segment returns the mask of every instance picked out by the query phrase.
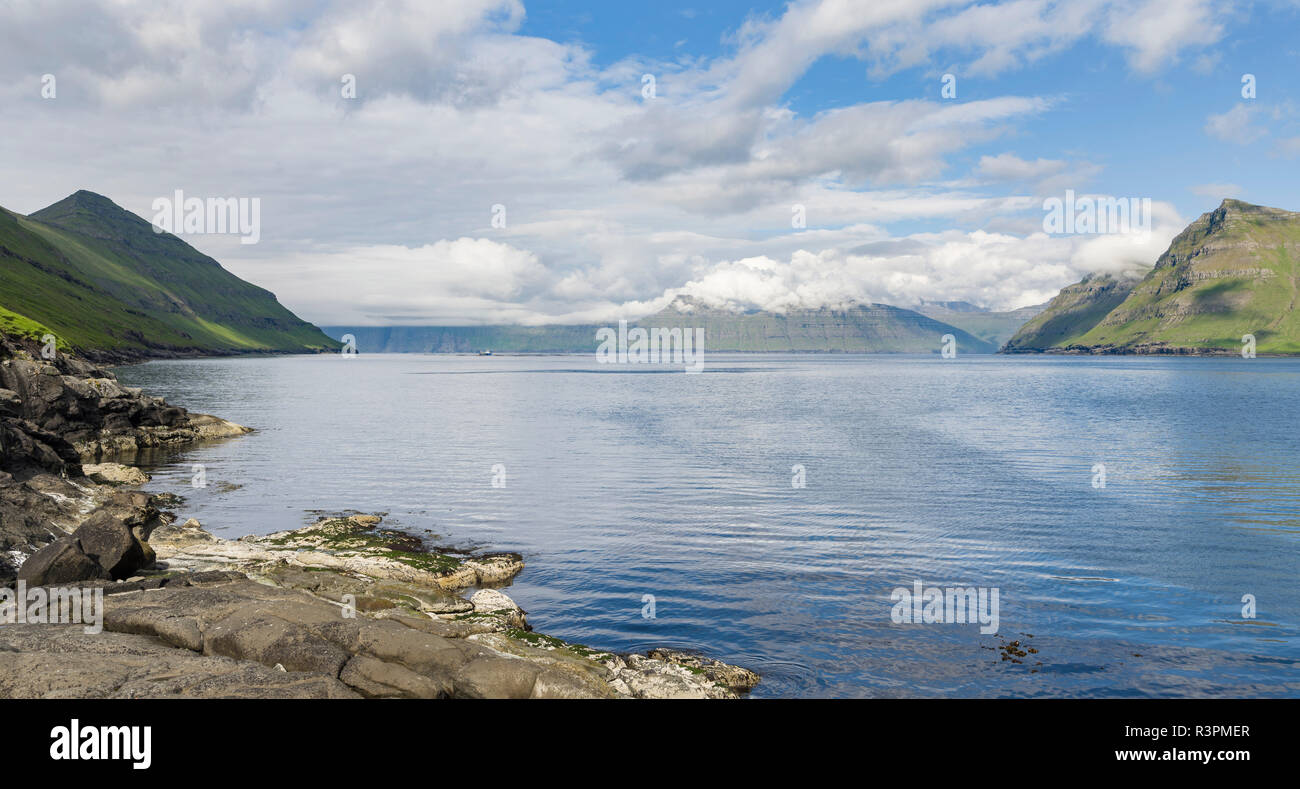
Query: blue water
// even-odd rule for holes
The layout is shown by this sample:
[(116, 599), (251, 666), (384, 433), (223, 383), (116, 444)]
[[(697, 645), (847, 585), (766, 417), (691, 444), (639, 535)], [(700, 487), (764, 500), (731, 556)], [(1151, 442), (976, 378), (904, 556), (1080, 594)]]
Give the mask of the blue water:
[[(197, 411), (214, 413), (258, 429), (246, 437), (185, 450), (155, 470), (149, 489), (187, 497), (180, 513), (227, 537), (299, 527), (320, 510), (387, 511), (387, 523), (447, 544), (521, 551), (528, 565), (509, 590), (539, 631), (602, 648), (630, 651), (663, 644), (695, 648), (761, 672), (760, 696), (1300, 696), (1300, 360), (1270, 359), (713, 355), (699, 376), (668, 366), (600, 365), (590, 356), (371, 355), (160, 361), (117, 370), (122, 380)], [(895, 624), (890, 592), (914, 582), (999, 589), (1001, 627), (988, 636), (971, 624)], [(998, 647), (1013, 639), (1039, 650), (1018, 664), (1003, 660)], [(190, 487), (193, 463), (206, 466), (207, 488)], [(1242, 597), (1255, 595), (1257, 615), (1244, 618)], [(643, 617), (643, 595), (655, 596), (655, 619)], [(794, 465), (804, 466), (806, 487), (792, 487)], [(492, 487), (496, 464), (505, 466), (505, 487)], [(1105, 487), (1095, 487), (1094, 465), (1105, 464)]]

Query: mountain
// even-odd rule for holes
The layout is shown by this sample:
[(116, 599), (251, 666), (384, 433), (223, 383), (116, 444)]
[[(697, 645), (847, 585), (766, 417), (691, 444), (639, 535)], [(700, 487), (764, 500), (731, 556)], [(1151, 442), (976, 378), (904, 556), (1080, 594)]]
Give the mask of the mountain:
[[(663, 311), (629, 325), (634, 328), (704, 328), (706, 352), (768, 351), (781, 352), (938, 353), (945, 333), (954, 335), (959, 353), (994, 353), (998, 346), (956, 327), (910, 310), (876, 304), (833, 309), (795, 310), (784, 314), (760, 311), (739, 313), (707, 306), (687, 297), (680, 297)], [(486, 349), (502, 352), (594, 353), (599, 344), (595, 333), (602, 326), (594, 325), (441, 327), (324, 327), (324, 331), (335, 339), (354, 334), (359, 352), (473, 352)]]
[(1080, 282), (1066, 287), (1036, 316), (1024, 324), (1004, 345), (1002, 351), (1007, 353), (1040, 351), (1075, 346), (1081, 337), (1094, 327), (1126, 299), (1140, 280), (1140, 276), (1119, 276), (1108, 274), (1094, 274), (1086, 277)]
[(155, 233), (152, 224), (97, 194), (82, 190), (27, 217), (0, 208), (0, 330), (20, 336), (56, 335), (61, 346), (106, 359), (140, 358), (150, 356), (269, 352), (309, 352), (338, 347), (332, 340), (279, 304), (272, 293), (242, 280), (173, 235)]
[(692, 299), (680, 297), (666, 309), (637, 323), (644, 327), (675, 328), (705, 328), (706, 349), (713, 351), (827, 351), (869, 353), (937, 353), (944, 334), (954, 335), (960, 353), (993, 353), (997, 347), (961, 329), (911, 310), (880, 304), (862, 304), (848, 307), (793, 310), (783, 313), (760, 311), (738, 313), (723, 309), (712, 308)]
[(1100, 353), (1237, 353), (1242, 347), (1242, 335), (1254, 335), (1258, 354), (1300, 354), (1300, 314), (1296, 313), (1300, 259), (1300, 213), (1225, 199), (1217, 209), (1202, 215), (1177, 236), (1146, 276), (1135, 282), (1094, 278), (1065, 289), (1035, 321), (1031, 321), (1009, 342), (1005, 350)]
[(931, 310), (946, 313), (986, 313), (990, 310), (967, 301), (923, 301), (916, 311), (926, 314)]
[(594, 351), (596, 344), (593, 338), (597, 327), (593, 325), (549, 325), (541, 326), (488, 325), (443, 327), (429, 326), (363, 327), (327, 326), (321, 328), (329, 336), (337, 340), (350, 333), (355, 339), (357, 348), (360, 353), (470, 353), (484, 350), (531, 353), (566, 353)]
[(1047, 307), (1047, 303), (1029, 306), (1007, 311), (991, 311), (963, 301), (951, 302), (923, 302), (915, 311), (929, 317), (962, 329), (980, 339), (1000, 348), (1027, 322), (1038, 315)]

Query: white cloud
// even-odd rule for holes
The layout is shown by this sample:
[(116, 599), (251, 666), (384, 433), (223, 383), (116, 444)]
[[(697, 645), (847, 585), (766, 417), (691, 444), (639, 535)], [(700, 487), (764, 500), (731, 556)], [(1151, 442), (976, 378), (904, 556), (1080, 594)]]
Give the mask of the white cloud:
[[(810, 116), (784, 105), (786, 94), (822, 56), (859, 58), (878, 73), (913, 63), (936, 69), (951, 55), (966, 74), (1006, 72), (1092, 36), (1121, 46), (1142, 70), (1213, 40), (1220, 32), (1206, 3), (1142, 4), (1128, 16), (1141, 31), (1123, 30), (1124, 5), (1100, 0), (1013, 0), (995, 5), (950, 0), (800, 1), (774, 16), (741, 23), (718, 57), (662, 63), (633, 57), (599, 68), (586, 46), (521, 35), (526, 12), (520, 0), (389, 0), (366, 10), (343, 0), (270, 0), (201, 4), (167, 0), (97, 0), (83, 3), (10, 0), (0, 36), (0, 127), (5, 143), (3, 205), (28, 212), (85, 187), (147, 217), (152, 199), (182, 187), (191, 196), (245, 196), (262, 198), (262, 242), (252, 247), (219, 236), (187, 239), (311, 320), (327, 323), (427, 323), (576, 320), (651, 310), (682, 285), (772, 305), (860, 297), (875, 300), (966, 299), (1004, 308), (1042, 300), (1100, 261), (1102, 245), (1040, 235), (1037, 193), (1077, 187), (1097, 169), (1075, 157), (1026, 159), (1011, 150), (966, 164), (972, 148), (993, 141), (1010, 150), (1025, 124), (1067, 101), (1059, 96), (998, 95), (996, 85), (956, 102), (865, 98)], [(59, 77), (57, 102), (35, 97), (41, 73)], [(890, 232), (907, 222), (962, 227), (949, 233)], [(657, 76), (659, 99), (642, 101), (639, 78), (648, 70)], [(338, 95), (344, 73), (357, 76), (357, 100)], [(491, 206), (507, 206), (507, 227), (490, 227)], [(807, 211), (807, 230), (790, 226), (795, 204)]]
[(1219, 18), (1228, 12), (1227, 3), (1217, 9), (1212, 0), (1147, 0), (1141, 4), (1119, 3), (1111, 7), (1109, 20), (1104, 32), (1104, 39), (1130, 48), (1133, 66), (1143, 72), (1153, 72), (1176, 59), (1182, 49), (1214, 44), (1223, 36), (1224, 30)]
[(1197, 185), (1190, 187), (1191, 192), (1200, 196), (1216, 199), (1231, 198), (1238, 197), (1243, 191), (1242, 187), (1236, 184), (1226, 183), (1209, 183)]
[(1208, 115), (1205, 132), (1210, 136), (1223, 141), (1239, 144), (1248, 144), (1265, 135), (1265, 131), (1252, 125), (1252, 118), (1256, 111), (1244, 104), (1239, 103), (1226, 113)]
[(980, 175), (997, 180), (1023, 181), (1039, 179), (1060, 173), (1067, 166), (1065, 161), (1039, 158), (1030, 162), (1010, 153), (1004, 153), (996, 156), (981, 156), (977, 169)]
[(1294, 158), (1300, 155), (1300, 136), (1278, 139), (1275, 149), (1276, 153), (1286, 158)]

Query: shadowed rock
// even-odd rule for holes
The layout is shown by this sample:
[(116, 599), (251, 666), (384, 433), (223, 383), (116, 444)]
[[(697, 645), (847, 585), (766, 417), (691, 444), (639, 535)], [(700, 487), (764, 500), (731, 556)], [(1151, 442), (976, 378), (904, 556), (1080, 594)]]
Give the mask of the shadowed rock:
[(154, 562), (154, 552), (147, 542), (149, 532), (162, 522), (161, 515), (151, 504), (148, 495), (141, 493), (117, 494), (94, 512), (69, 536), (60, 538), (34, 553), (18, 570), (18, 578), (32, 585), (56, 585), (103, 578), (119, 580), (129, 577)]
[(108, 574), (94, 557), (87, 555), (78, 540), (70, 536), (61, 538), (39, 550), (19, 568), (18, 579), (32, 586), (50, 586), (65, 585), (92, 579), (109, 578)]

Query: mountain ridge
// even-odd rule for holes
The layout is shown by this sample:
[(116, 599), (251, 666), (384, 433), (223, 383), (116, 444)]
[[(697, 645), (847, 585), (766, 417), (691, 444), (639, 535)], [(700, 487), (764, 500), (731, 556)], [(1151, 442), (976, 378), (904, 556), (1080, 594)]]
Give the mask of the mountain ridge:
[(0, 330), (26, 337), (53, 334), (61, 347), (96, 359), (124, 361), (151, 357), (254, 353), (317, 352), (337, 347), (326, 335), (282, 306), (271, 292), (236, 277), (217, 262), (170, 233), (155, 233), (153, 225), (97, 193), (81, 190), (28, 216), (0, 208)]
[(1131, 282), (1109, 275), (1095, 275), (1062, 290), (1040, 317), (1026, 324), (1004, 347), (1005, 352), (1180, 354), (1222, 355), (1239, 353), (1246, 337), (1253, 337), (1257, 354), (1300, 355), (1300, 312), (1296, 310), (1300, 286), (1300, 213), (1227, 199), (1217, 208), (1200, 216), (1179, 233), (1145, 276)]
[[(704, 328), (706, 352), (836, 352), (859, 353), (939, 353), (944, 335), (953, 334), (960, 353), (994, 353), (998, 346), (959, 328), (908, 309), (879, 304), (860, 304), (847, 307), (792, 310), (782, 313), (753, 310), (739, 312), (711, 306), (687, 296), (680, 296), (658, 313), (629, 323), (629, 328)], [(594, 352), (599, 344), (594, 334), (603, 324), (569, 324), (544, 326), (440, 326), (372, 327), (326, 326), (321, 328), (335, 340), (352, 333), (361, 352), (474, 352), (488, 349), (499, 352), (568, 353)]]

